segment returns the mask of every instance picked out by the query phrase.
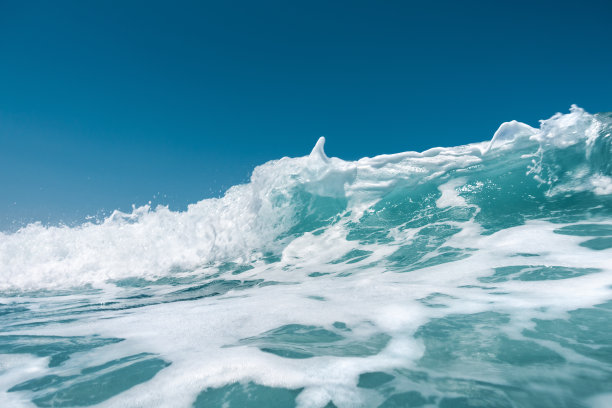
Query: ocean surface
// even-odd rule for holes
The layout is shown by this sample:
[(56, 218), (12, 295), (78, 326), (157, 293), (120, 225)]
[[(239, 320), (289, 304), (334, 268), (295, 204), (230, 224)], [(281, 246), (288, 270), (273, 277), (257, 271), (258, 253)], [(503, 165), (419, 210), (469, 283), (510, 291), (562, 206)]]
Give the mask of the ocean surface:
[(556, 114), (536, 128), (515, 121), (502, 124), (490, 142), (378, 156), (352, 162), (326, 156), (322, 137), (309, 156), (271, 161), (256, 168), (249, 183), (233, 187), (221, 198), (201, 200), (180, 212), (146, 206), (74, 227), (31, 224), (13, 233), (0, 233), (0, 407), (429, 407), (452, 408), (475, 407), (612, 407), (612, 114), (590, 114), (574, 105), (568, 114)]

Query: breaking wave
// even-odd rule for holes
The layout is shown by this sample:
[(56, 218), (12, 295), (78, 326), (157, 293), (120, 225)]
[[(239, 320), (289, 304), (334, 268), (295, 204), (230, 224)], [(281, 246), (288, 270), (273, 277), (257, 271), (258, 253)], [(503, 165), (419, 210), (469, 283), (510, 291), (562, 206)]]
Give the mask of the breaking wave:
[(250, 183), (231, 187), (222, 198), (205, 199), (188, 207), (187, 211), (175, 212), (162, 205), (152, 210), (147, 204), (128, 213), (117, 211), (100, 223), (86, 223), (77, 227), (52, 227), (33, 223), (15, 233), (0, 235), (0, 289), (33, 289), (98, 284), (111, 280), (129, 277), (157, 278), (182, 270), (224, 261), (257, 262), (270, 256), (280, 256), (289, 243), (305, 234), (317, 233), (334, 226), (343, 228), (346, 236), (360, 239), (365, 234), (372, 240), (395, 241), (392, 232), (450, 217), (449, 212), (461, 213), (459, 220), (474, 219), (486, 233), (522, 224), (529, 219), (551, 219), (592, 214), (609, 215), (612, 190), (611, 117), (607, 114), (592, 115), (573, 105), (569, 114), (558, 114), (542, 122), (539, 130), (515, 121), (502, 124), (491, 141), (449, 148), (434, 148), (421, 153), (408, 152), (350, 161), (327, 157), (323, 149), (326, 139), (320, 138), (310, 156), (271, 161), (254, 169)]
[(271, 161), (254, 169), (250, 182), (230, 188), (222, 198), (201, 200), (180, 212), (144, 206), (127, 213), (117, 211), (103, 221), (72, 227), (31, 224), (13, 233), (0, 233), (0, 405), (15, 407), (147, 407), (156, 406), (191, 407), (511, 407), (612, 407), (612, 115), (590, 114), (573, 105), (569, 114), (556, 114), (536, 128), (514, 121), (502, 124), (489, 142), (380, 156), (350, 162), (326, 156), (322, 137), (308, 156)]

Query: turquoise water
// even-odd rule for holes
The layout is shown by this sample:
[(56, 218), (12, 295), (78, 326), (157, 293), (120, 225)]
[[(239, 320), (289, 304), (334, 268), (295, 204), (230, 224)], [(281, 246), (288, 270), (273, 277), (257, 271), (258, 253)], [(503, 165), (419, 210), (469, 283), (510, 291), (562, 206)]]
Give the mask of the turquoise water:
[(574, 106), (569, 114), (552, 116), (537, 129), (515, 122), (503, 123), (491, 142), (366, 158), (353, 163), (325, 156), (322, 138), (309, 156), (272, 161), (255, 169), (250, 183), (231, 188), (223, 198), (199, 201), (182, 212), (145, 206), (77, 227), (30, 225), (14, 233), (0, 233), (0, 407), (443, 407), (612, 407), (612, 117), (608, 114), (591, 115)]

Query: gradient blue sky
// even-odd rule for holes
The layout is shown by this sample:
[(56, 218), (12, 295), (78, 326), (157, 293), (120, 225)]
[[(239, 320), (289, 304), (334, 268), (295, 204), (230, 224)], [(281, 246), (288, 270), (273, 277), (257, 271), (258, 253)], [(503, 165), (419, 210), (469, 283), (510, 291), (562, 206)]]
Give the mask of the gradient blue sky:
[(89, 215), (101, 215), (116, 208), (125, 209), (151, 201), (179, 208), (203, 198), (221, 194), (229, 186), (246, 181), (253, 167), (270, 159), (308, 154), (320, 135), (327, 136), (327, 154), (347, 159), (489, 139), (501, 122), (516, 119), (532, 124), (576, 103), (591, 112), (612, 110), (612, 3), (608, 1), (441, 1), (421, 2), (399, 1), (204, 1), (192, 2), (120, 1), (0, 1), (0, 230), (11, 230), (30, 221), (75, 223)]

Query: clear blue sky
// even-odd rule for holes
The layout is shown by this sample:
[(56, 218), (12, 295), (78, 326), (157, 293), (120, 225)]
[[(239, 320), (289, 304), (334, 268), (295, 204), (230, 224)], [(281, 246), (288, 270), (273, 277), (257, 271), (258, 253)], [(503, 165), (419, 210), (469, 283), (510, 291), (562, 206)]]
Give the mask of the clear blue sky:
[(591, 112), (612, 110), (612, 3), (608, 1), (344, 1), (196, 1), (192, 2), (120, 1), (0, 1), (0, 229), (11, 229), (33, 220), (70, 223), (117, 208), (125, 209), (151, 201), (176, 208), (223, 192), (228, 186), (245, 181), (254, 166), (273, 158), (307, 155), (319, 136), (327, 136), (327, 154), (347, 159), (446, 145), (454, 145), (489, 139), (501, 122), (516, 119), (532, 124), (576, 103)]

